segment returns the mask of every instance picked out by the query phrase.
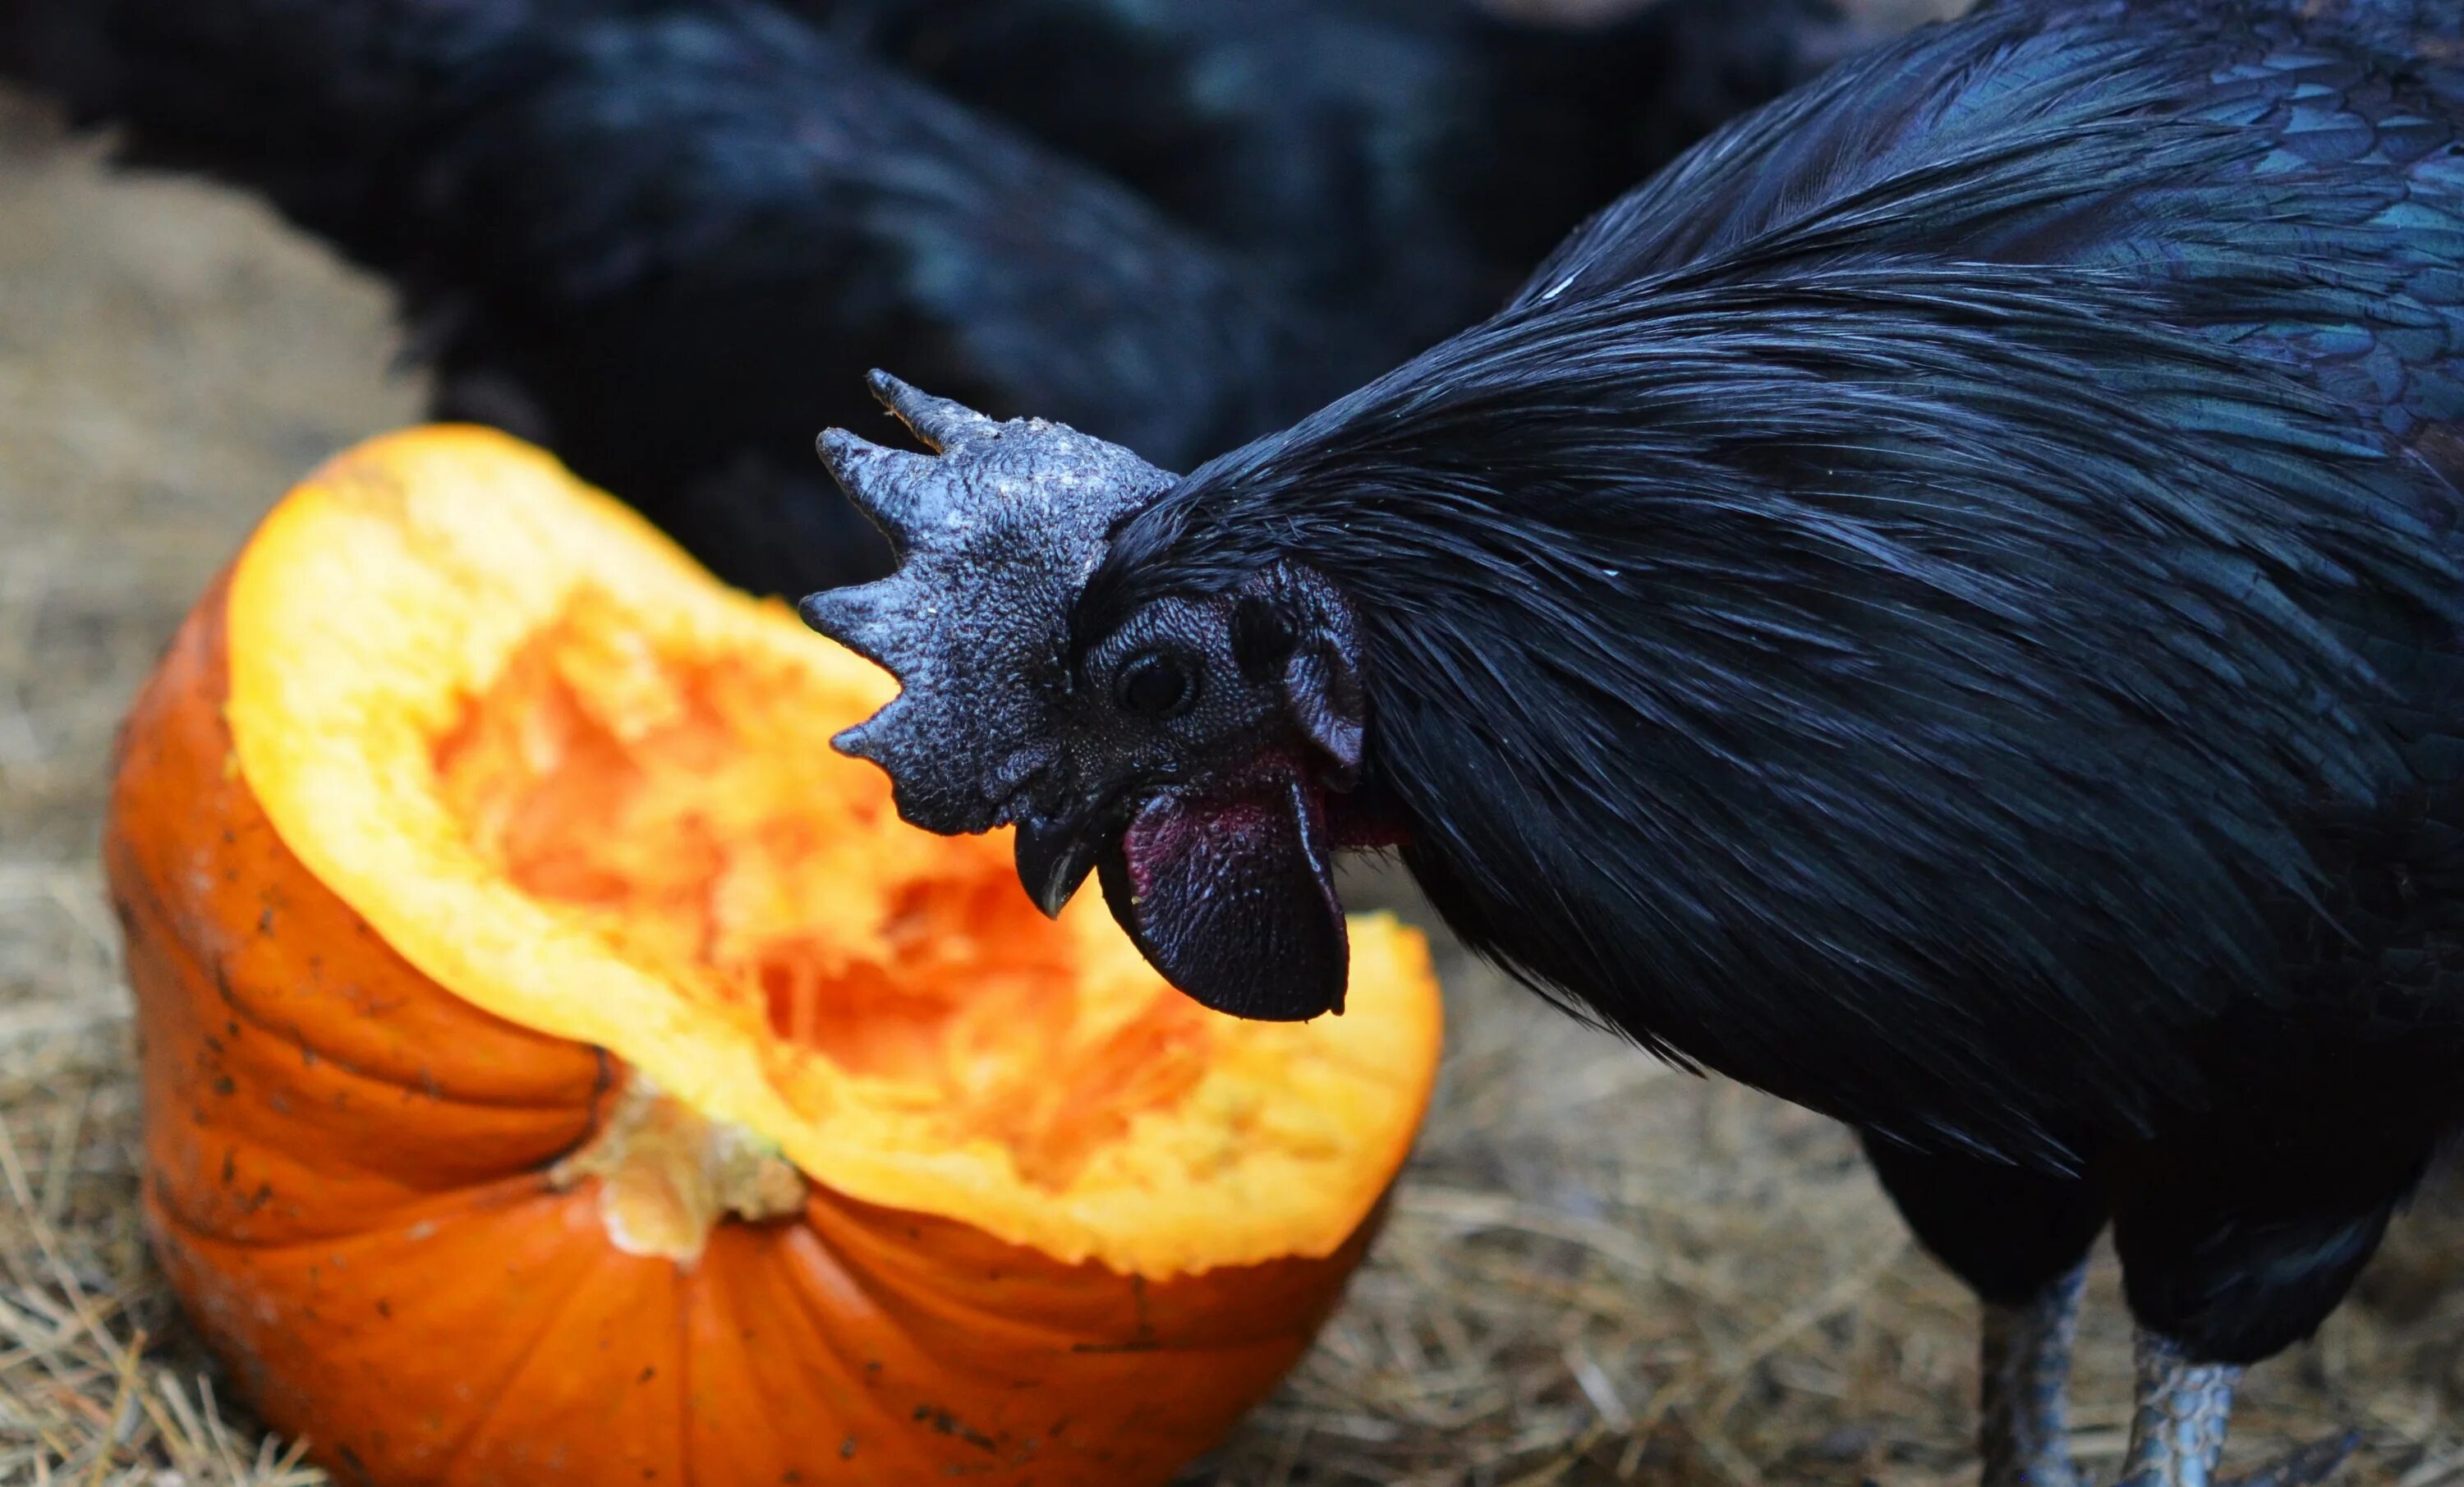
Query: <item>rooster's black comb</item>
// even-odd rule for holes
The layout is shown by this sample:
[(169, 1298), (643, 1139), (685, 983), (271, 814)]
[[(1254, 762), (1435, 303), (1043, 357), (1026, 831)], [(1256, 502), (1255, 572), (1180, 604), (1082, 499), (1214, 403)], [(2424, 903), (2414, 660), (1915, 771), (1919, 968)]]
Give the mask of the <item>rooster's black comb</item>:
[(868, 585), (811, 594), (799, 606), (805, 623), (894, 673), (902, 693), (872, 718), (832, 738), (839, 751), (875, 762), (891, 776), (900, 815), (915, 825), (942, 833), (976, 832), (998, 825), (1017, 790), (1048, 763), (1047, 689), (1060, 680), (1070, 607), (1103, 556), (1110, 528), (1177, 479), (1122, 448), (1038, 419), (999, 422), (875, 370), (868, 380), (873, 392), (935, 454), (884, 448), (843, 429), (828, 429), (817, 441), (822, 458), (847, 495), (890, 536), (901, 558), (894, 575)]

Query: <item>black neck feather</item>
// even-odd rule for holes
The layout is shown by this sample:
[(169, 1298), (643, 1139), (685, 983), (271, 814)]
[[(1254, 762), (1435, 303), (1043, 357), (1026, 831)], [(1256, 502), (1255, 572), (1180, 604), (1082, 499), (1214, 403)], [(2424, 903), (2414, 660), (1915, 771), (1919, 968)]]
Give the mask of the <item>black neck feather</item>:
[(1269, 561), (1299, 559), (1335, 580), (1358, 606), (1372, 701), (1372, 773), (1412, 817), (1412, 864), (1459, 931), (1518, 971), (1647, 1041), (1858, 1121), (2059, 1160), (2084, 1121), (2136, 1123), (2158, 1089), (2190, 1087), (2167, 1042), (2131, 1028), (2194, 1015), (2231, 985), (2263, 984), (2267, 918), (2315, 886), (2304, 832), (2323, 807), (2379, 801), (2408, 777), (2379, 718), (2389, 695), (2362, 641), (2391, 628), (2453, 630), (2464, 584), (2407, 496), (2423, 474), (2270, 366), (2162, 324), (2161, 307), (2097, 274), (1902, 263), (1827, 268), (1761, 285), (1653, 283), (1566, 306), (1525, 305), (1285, 433), (1203, 469), (1123, 528), (1078, 614), (1086, 635), (1156, 592), (1220, 590)]

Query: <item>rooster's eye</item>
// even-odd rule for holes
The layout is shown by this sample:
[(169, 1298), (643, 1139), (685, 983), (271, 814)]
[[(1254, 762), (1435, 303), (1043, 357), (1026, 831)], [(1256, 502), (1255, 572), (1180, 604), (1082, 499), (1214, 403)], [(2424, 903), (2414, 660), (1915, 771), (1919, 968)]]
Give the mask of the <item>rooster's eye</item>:
[(1121, 706), (1127, 711), (1151, 718), (1165, 718), (1180, 709), (1193, 691), (1192, 679), (1177, 660), (1156, 652), (1146, 652), (1133, 659), (1122, 670), (1117, 691)]

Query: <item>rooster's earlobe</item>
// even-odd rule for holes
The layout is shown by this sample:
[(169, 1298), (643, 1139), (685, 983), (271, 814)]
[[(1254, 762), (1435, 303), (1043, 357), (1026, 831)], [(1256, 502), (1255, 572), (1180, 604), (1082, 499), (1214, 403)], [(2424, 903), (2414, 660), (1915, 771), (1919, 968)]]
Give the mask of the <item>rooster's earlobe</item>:
[(1350, 603), (1325, 577), (1299, 565), (1283, 563), (1252, 582), (1241, 597), (1235, 614), (1235, 650), (1243, 668), (1262, 683), (1272, 676), (1291, 722), (1333, 768), (1327, 782), (1347, 788), (1357, 776), (1366, 744), (1367, 700), (1361, 681), (1356, 628)]

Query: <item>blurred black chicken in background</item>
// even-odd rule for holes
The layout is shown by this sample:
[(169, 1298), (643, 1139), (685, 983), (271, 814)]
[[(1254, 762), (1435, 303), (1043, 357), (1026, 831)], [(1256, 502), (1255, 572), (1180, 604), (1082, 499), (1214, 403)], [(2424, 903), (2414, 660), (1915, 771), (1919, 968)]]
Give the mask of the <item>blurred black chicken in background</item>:
[(1708, 127), (1814, 74), (1859, 40), (1824, 0), (1671, 0), (1604, 30), (1569, 31), (1494, 18), (1459, 0), (0, 0), (0, 73), (63, 99), (79, 120), (120, 125), (130, 161), (197, 170), (261, 192), (290, 219), (399, 287), (443, 417), (480, 420), (534, 439), (662, 525), (727, 580), (788, 595), (886, 572), (889, 552), (811, 463), (811, 430), (860, 416), (862, 369), (883, 363), (993, 410), (1054, 415), (1169, 464), (1187, 465), (1281, 424), (1493, 310), (1559, 234)]

